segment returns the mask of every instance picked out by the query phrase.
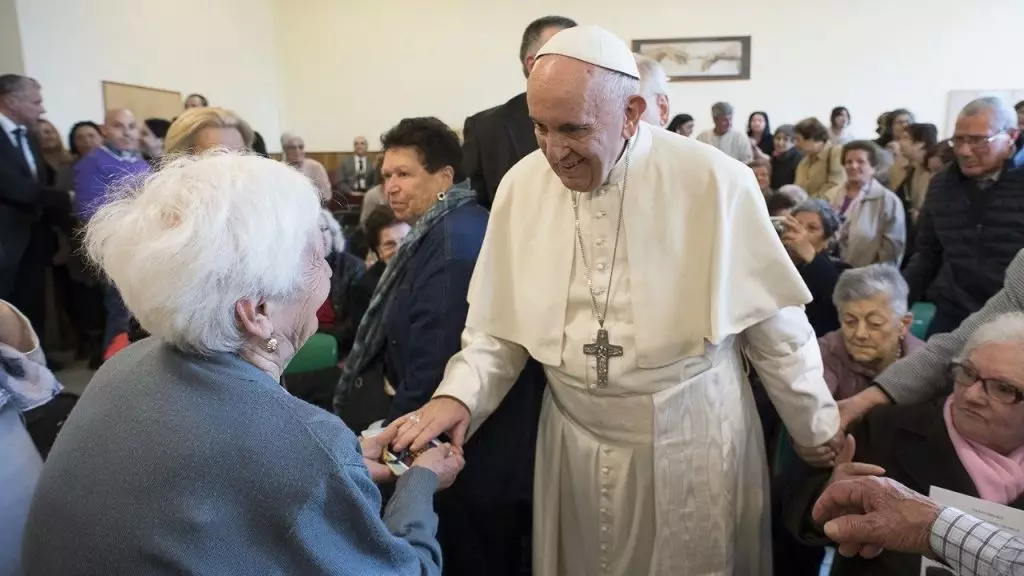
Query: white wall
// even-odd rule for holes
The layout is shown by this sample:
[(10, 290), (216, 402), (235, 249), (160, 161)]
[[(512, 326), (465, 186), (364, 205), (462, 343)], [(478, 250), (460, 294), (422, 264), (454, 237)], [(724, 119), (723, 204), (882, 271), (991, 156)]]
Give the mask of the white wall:
[(26, 73), (41, 81), (48, 116), (64, 133), (76, 120), (103, 120), (102, 81), (107, 80), (206, 95), (213, 104), (233, 109), (250, 122), (267, 140), (268, 145), (277, 149), (280, 130), (276, 54), (272, 20), (272, 0), (174, 0), (169, 2), (146, 0), (17, 0)]
[(774, 125), (815, 114), (825, 120), (834, 105), (847, 105), (853, 113), (855, 135), (873, 135), (875, 116), (887, 108), (906, 107), (943, 129), (948, 90), (1024, 88), (1024, 68), (1014, 64), (1021, 47), (1019, 30), (1024, 19), (1024, 0), (734, 0), (642, 0), (633, 4), (616, 0), (524, 0), (510, 1), (422, 0), (276, 0), (277, 30), (285, 128), (304, 134), (310, 150), (349, 150), (355, 134), (376, 137), (403, 116), (432, 114), (459, 128), (467, 114), (501, 103), (525, 88), (516, 55), (522, 30), (535, 17), (554, 13), (608, 28), (628, 42), (635, 38), (752, 35), (752, 78), (748, 81), (672, 84), (672, 113), (689, 112), (698, 119), (698, 128), (710, 125), (710, 105), (721, 98), (735, 104), (739, 123), (753, 110), (767, 110)]
[(9, 73), (20, 74), (24, 73), (20, 34), (15, 0), (0, 0), (0, 75)]

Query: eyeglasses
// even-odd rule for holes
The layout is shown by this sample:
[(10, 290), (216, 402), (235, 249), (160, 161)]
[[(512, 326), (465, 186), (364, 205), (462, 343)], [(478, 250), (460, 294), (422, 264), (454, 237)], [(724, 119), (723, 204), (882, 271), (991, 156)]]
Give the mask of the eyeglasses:
[(950, 139), (954, 150), (965, 144), (967, 144), (970, 148), (975, 149), (983, 148), (994, 141), (999, 137), (1005, 133), (1005, 131), (1001, 131), (989, 136), (970, 135), (964, 136), (955, 136)]
[(981, 379), (976, 368), (967, 364), (953, 362), (950, 368), (953, 379), (956, 385), (967, 388), (977, 382), (981, 382), (986, 393), (989, 397), (998, 402), (1010, 405), (1024, 402), (1024, 392), (1014, 386), (995, 379)]

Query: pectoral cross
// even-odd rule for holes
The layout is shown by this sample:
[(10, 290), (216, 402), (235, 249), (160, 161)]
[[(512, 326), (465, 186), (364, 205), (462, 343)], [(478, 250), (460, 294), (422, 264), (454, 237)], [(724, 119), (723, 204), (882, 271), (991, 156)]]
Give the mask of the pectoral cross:
[(601, 328), (598, 331), (595, 343), (583, 345), (583, 351), (585, 355), (596, 357), (597, 367), (597, 388), (606, 388), (608, 384), (609, 363), (609, 359), (613, 357), (621, 357), (623, 354), (623, 347), (614, 345), (609, 342), (609, 335), (606, 329)]

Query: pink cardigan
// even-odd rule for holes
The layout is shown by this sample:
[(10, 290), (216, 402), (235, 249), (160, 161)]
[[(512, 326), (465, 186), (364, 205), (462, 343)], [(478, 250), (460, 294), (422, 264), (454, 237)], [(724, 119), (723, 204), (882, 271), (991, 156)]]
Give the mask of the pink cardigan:
[[(841, 331), (837, 330), (818, 338), (823, 361), (825, 380), (835, 399), (840, 400), (850, 397), (871, 386), (873, 379), (878, 375), (877, 371), (868, 368), (856, 362), (850, 357), (845, 348)], [(908, 355), (925, 345), (923, 341), (908, 333), (903, 342), (902, 358)]]

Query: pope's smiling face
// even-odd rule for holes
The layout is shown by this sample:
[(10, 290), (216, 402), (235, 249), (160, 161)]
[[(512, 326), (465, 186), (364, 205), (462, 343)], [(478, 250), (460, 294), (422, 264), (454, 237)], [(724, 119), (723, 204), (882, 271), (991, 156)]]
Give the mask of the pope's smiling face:
[(553, 170), (568, 189), (583, 192), (593, 192), (604, 183), (622, 152), (626, 140), (634, 135), (645, 106), (643, 98), (637, 94), (639, 88), (638, 81), (571, 58), (549, 54), (537, 60), (528, 80), (527, 103), (540, 148)]

